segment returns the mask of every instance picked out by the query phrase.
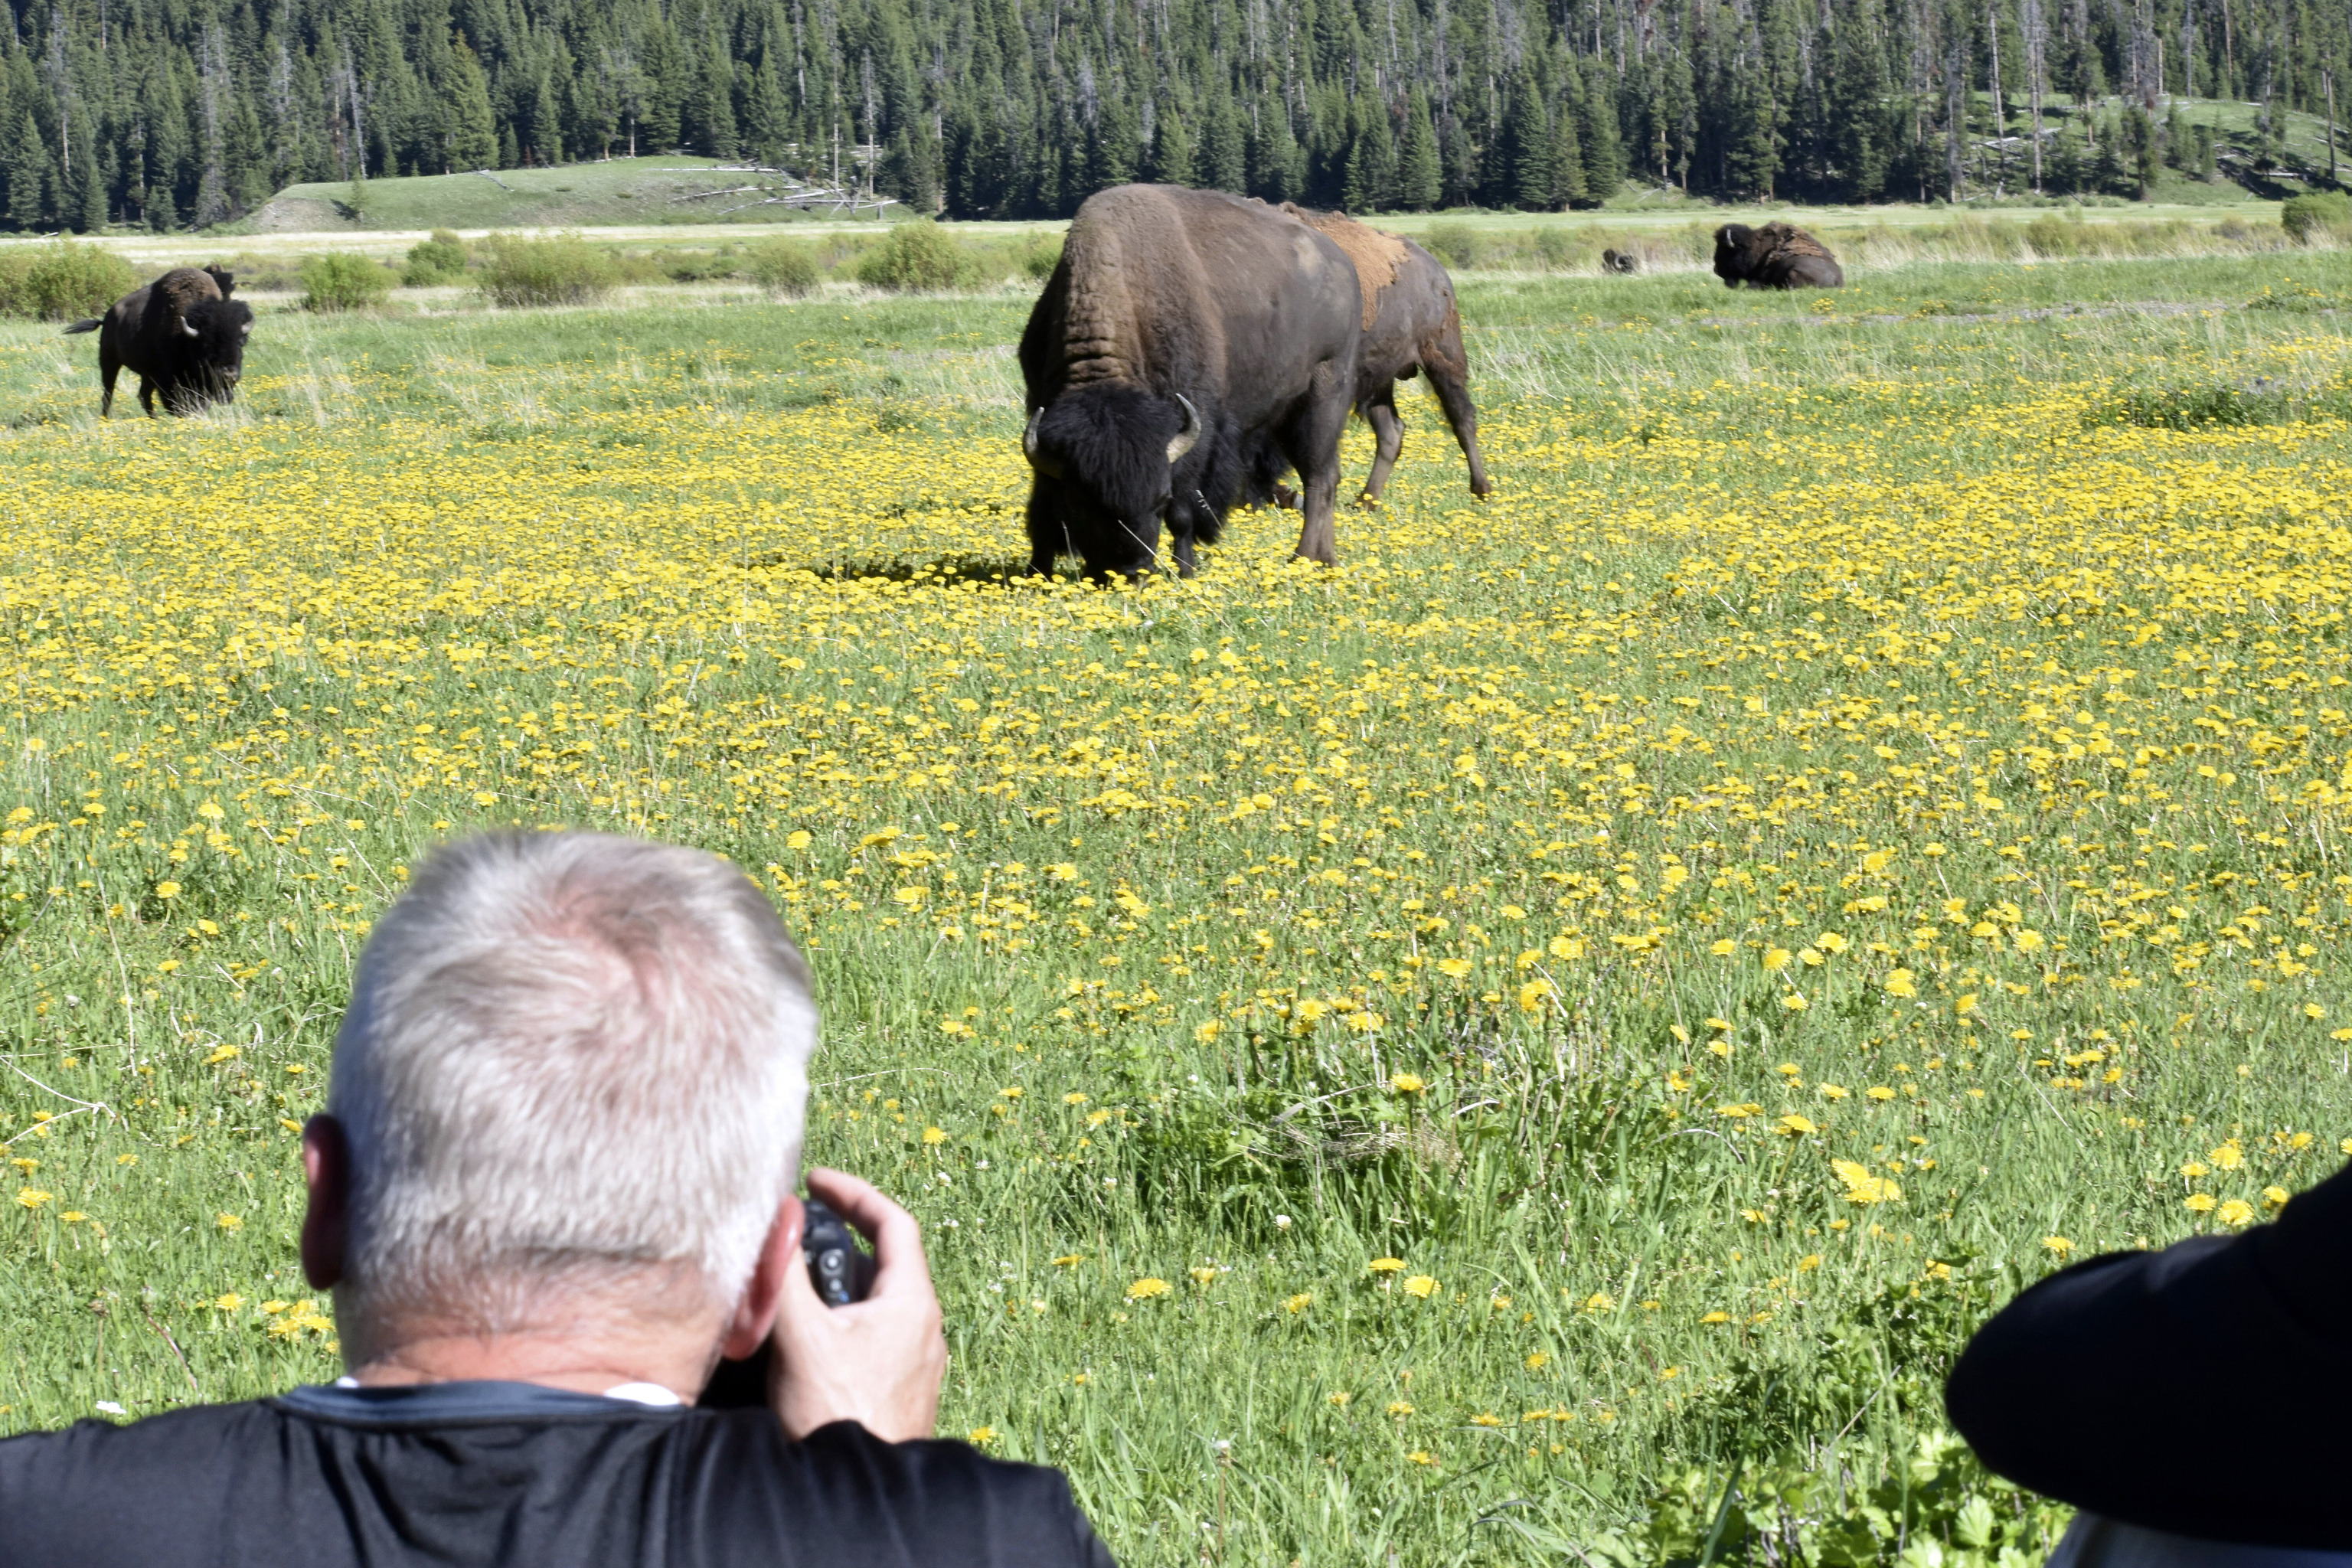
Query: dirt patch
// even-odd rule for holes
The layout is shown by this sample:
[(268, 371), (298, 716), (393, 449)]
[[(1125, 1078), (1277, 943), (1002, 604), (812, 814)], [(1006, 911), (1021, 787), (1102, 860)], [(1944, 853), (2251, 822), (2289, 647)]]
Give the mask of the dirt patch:
[(247, 221), (255, 233), (313, 232), (353, 227), (335, 204), (318, 198), (279, 195), (255, 211)]

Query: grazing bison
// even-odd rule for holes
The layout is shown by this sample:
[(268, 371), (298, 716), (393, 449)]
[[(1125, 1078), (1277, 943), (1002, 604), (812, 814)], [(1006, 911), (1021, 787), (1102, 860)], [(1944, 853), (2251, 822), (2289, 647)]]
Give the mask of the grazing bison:
[(1356, 268), (1361, 300), (1362, 341), (1357, 365), (1354, 403), (1376, 435), (1375, 462), (1359, 500), (1366, 505), (1378, 500), (1402, 450), (1403, 429), (1395, 404), (1396, 383), (1424, 373), (1468, 461), (1470, 489), (1481, 499), (1492, 492), (1478, 445), (1476, 412), (1466, 387), (1466, 354), (1451, 279), (1443, 265), (1415, 242), (1356, 222), (1344, 214), (1312, 211), (1286, 203), (1281, 208), (1337, 244)]
[(1034, 572), (1048, 573), (1060, 554), (1079, 556), (1091, 578), (1140, 574), (1154, 563), (1164, 521), (1179, 573), (1192, 573), (1194, 540), (1213, 543), (1242, 488), (1253, 454), (1273, 447), (1304, 476), (1305, 505), (1298, 556), (1332, 564), (1340, 441), (1356, 385), (1360, 301), (1354, 269), (1339, 247), (1270, 206), (1223, 194), (1171, 186), (1126, 185), (1099, 192), (1081, 205), (1018, 347), (1029, 416), (1023, 441), (1034, 477), (1026, 517)]
[(1713, 270), (1729, 287), (1750, 286), (1782, 289), (1801, 287), (1841, 288), (1843, 275), (1833, 255), (1808, 232), (1777, 221), (1756, 228), (1728, 224), (1717, 229)]
[(63, 330), (69, 334), (98, 331), (102, 386), (101, 417), (110, 416), (118, 374), (126, 367), (140, 378), (139, 398), (149, 417), (154, 416), (156, 392), (173, 415), (185, 415), (209, 403), (232, 401), (254, 317), (248, 305), (229, 299), (235, 276), (215, 266), (202, 269), (178, 268), (117, 300), (103, 318), (80, 321)]
[(1602, 269), (1607, 273), (1630, 276), (1639, 272), (1641, 265), (1640, 258), (1635, 254), (1617, 251), (1613, 248), (1604, 248), (1601, 258)]

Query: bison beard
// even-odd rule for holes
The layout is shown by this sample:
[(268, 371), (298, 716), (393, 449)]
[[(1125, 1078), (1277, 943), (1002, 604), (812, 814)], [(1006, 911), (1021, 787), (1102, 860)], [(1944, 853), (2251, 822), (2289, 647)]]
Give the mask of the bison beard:
[[(1097, 555), (1111, 568), (1135, 572), (1149, 564), (1156, 550), (1158, 520), (1182, 506), (1196, 515), (1171, 520), (1179, 569), (1188, 576), (1193, 567), (1191, 542), (1216, 543), (1223, 517), (1204, 500), (1176, 497), (1174, 483), (1180, 466), (1202, 440), (1203, 427), (1196, 409), (1180, 395), (1172, 402), (1129, 384), (1099, 384), (1076, 389), (1032, 415), (1024, 435), (1024, 450), (1035, 472), (1027, 521), (1036, 570), (1049, 573), (1055, 554), (1080, 555), (1098, 577)], [(1198, 492), (1207, 470), (1232, 463), (1229, 436), (1197, 464), (1184, 466)], [(1131, 549), (1134, 564), (1122, 567), (1116, 559), (1122, 542)], [(1100, 542), (1094, 552), (1080, 549), (1080, 539)]]
[(1353, 393), (1361, 297), (1348, 258), (1334, 243), (1258, 202), (1178, 187), (1129, 185), (1099, 193), (1083, 205), (1019, 344), (1029, 412), (1023, 445), (1034, 474), (1026, 517), (1033, 571), (1049, 574), (1059, 555), (1076, 555), (1097, 582), (1115, 573), (1137, 576), (1155, 566), (1161, 527), (1169, 528), (1176, 569), (1192, 574), (1194, 542), (1213, 542), (1250, 469), (1273, 451), (1308, 477), (1299, 555), (1330, 563), (1340, 437)]
[(118, 374), (126, 368), (140, 378), (139, 398), (148, 416), (152, 417), (159, 391), (169, 412), (184, 416), (209, 403), (232, 401), (254, 319), (249, 306), (228, 298), (235, 276), (215, 266), (204, 269), (176, 268), (118, 300), (103, 318), (79, 321), (64, 329), (67, 334), (99, 331), (102, 388), (101, 416), (110, 416)]

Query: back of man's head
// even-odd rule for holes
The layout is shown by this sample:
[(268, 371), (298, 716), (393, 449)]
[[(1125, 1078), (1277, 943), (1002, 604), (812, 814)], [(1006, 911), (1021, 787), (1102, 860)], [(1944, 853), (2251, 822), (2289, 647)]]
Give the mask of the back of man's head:
[(703, 852), (595, 834), (500, 832), (457, 842), (432, 855), (366, 943), (336, 1047), (330, 1107), (347, 1136), (352, 1177), (341, 1310), (357, 1322), (422, 1313), (484, 1333), (520, 1327), (563, 1297), (695, 1282), (721, 1308), (740, 1294), (798, 1167), (806, 1075), (817, 1026), (804, 964), (764, 896), (733, 866)]

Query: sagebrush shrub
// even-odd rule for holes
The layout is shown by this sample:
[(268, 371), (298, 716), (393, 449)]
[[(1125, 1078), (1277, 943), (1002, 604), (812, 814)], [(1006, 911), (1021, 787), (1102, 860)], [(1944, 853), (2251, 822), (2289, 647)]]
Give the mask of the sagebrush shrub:
[(779, 238), (748, 248), (741, 267), (745, 275), (772, 295), (785, 297), (803, 297), (814, 291), (821, 275), (816, 261), (803, 246)]
[(117, 300), (137, 286), (137, 275), (128, 264), (100, 247), (60, 239), (52, 245), (15, 248), (0, 253), (0, 315), (53, 321), (68, 321), (101, 315)]
[(396, 281), (390, 268), (366, 258), (344, 253), (330, 253), (305, 258), (299, 271), (305, 292), (299, 303), (302, 309), (313, 311), (335, 311), (364, 309), (382, 303)]
[(427, 239), (411, 247), (407, 254), (402, 278), (404, 285), (411, 287), (428, 287), (447, 283), (462, 277), (468, 262), (462, 240), (454, 231), (436, 228)]
[(620, 267), (609, 253), (588, 244), (574, 234), (533, 239), (509, 235), (494, 235), (488, 239), (489, 256), (479, 275), (479, 286), (490, 301), (507, 308), (593, 303), (604, 298), (620, 279)]
[(896, 225), (881, 243), (861, 258), (856, 269), (860, 282), (894, 292), (936, 292), (955, 289), (969, 279), (974, 267), (961, 247), (932, 220), (925, 219)]

